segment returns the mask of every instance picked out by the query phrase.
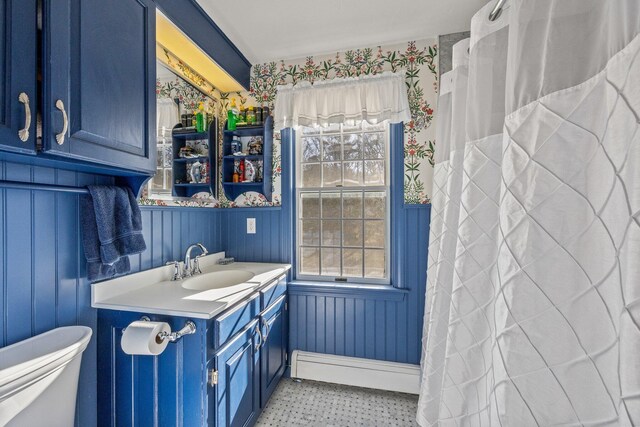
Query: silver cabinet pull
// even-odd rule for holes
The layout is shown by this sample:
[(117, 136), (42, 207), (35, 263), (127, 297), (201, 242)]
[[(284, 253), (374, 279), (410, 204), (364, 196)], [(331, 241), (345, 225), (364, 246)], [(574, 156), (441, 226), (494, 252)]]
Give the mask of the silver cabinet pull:
[(63, 120), (63, 127), (61, 132), (57, 134), (56, 135), (56, 140), (58, 145), (63, 145), (65, 136), (67, 132), (68, 128), (68, 119), (64, 104), (62, 100), (57, 100), (56, 103), (56, 108), (62, 112)]
[(28, 95), (23, 92), (19, 94), (19, 102), (24, 105), (25, 113), (25, 125), (23, 129), (19, 130), (18, 134), (21, 141), (26, 142), (29, 138), (29, 130), (31, 123), (31, 114)]
[(262, 345), (262, 344), (264, 341), (263, 335), (262, 334), (261, 329), (259, 325), (256, 325), (255, 328), (256, 332), (258, 335), (259, 340), (258, 341), (255, 345), (255, 351), (258, 351)]
[(266, 343), (267, 339), (270, 334), (271, 328), (268, 322), (265, 318), (261, 318), (261, 320), (266, 330), (266, 334), (264, 335), (262, 345), (264, 346)]

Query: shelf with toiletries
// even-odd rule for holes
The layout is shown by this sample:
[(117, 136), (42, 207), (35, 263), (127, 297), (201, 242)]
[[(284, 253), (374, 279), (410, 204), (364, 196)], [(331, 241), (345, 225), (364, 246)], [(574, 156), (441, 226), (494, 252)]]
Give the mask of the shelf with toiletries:
[(217, 121), (215, 118), (208, 126), (207, 132), (198, 132), (196, 128), (186, 128), (179, 124), (172, 130), (173, 179), (172, 192), (173, 196), (182, 197), (191, 197), (201, 192), (210, 192), (215, 198), (215, 187), (212, 183), (212, 177), (216, 177), (217, 164), (215, 157), (215, 147), (217, 139)]
[(222, 187), (228, 200), (233, 200), (245, 192), (252, 191), (264, 195), (267, 200), (271, 200), (272, 190), (272, 181), (273, 123), (271, 116), (267, 115), (261, 125), (243, 125), (236, 123), (235, 129), (229, 129), (230, 125), (229, 119), (225, 125), (222, 148)]

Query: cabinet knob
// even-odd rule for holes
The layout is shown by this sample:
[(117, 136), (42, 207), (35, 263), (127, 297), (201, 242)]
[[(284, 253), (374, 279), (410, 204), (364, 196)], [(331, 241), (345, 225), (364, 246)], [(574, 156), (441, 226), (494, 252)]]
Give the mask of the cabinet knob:
[(58, 110), (61, 111), (63, 118), (63, 127), (61, 132), (56, 135), (56, 140), (58, 145), (64, 145), (64, 139), (68, 129), (68, 119), (67, 115), (63, 101), (59, 99), (57, 100), (55, 105)]
[(26, 142), (29, 138), (29, 130), (31, 123), (31, 114), (28, 95), (25, 92), (20, 93), (18, 98), (20, 103), (24, 104), (25, 116), (25, 123), (24, 128), (19, 130), (18, 134), (21, 141)]

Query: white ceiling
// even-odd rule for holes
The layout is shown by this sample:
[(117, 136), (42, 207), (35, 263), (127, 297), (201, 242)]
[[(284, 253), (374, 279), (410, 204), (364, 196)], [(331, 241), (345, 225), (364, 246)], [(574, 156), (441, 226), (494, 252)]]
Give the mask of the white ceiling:
[(205, 11), (253, 65), (273, 60), (298, 58), (315, 54), (333, 53), (341, 50), (415, 40), (445, 34), (469, 30), (471, 16), (488, 1), (486, 0), (274, 0), (269, 1), (247, 0), (239, 2), (219, 0), (196, 0)]

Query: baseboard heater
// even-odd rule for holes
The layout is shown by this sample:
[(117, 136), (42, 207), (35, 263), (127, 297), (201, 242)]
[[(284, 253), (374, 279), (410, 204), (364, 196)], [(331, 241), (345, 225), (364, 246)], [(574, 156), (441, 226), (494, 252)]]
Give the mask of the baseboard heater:
[(292, 355), (291, 372), (291, 378), (305, 379), (325, 382), (384, 390), (415, 394), (419, 394), (420, 374), (420, 367), (416, 365), (359, 358), (316, 353), (294, 350)]

